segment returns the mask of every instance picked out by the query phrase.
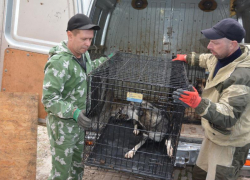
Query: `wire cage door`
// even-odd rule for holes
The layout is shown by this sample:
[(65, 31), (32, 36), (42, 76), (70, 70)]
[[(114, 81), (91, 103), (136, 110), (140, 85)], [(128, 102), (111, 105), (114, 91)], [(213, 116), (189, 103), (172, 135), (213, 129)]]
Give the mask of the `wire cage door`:
[(188, 88), (188, 80), (186, 74), (185, 65), (181, 62), (170, 62), (160, 58), (136, 55), (127, 53), (117, 52), (114, 56), (92, 72), (88, 78), (91, 87), (88, 92), (88, 96), (87, 105), (88, 115), (92, 120), (92, 127), (85, 137), (92, 137), (94, 140), (94, 146), (85, 146), (85, 164), (87, 165), (122, 171), (129, 172), (144, 176), (163, 179), (172, 179), (173, 168), (178, 144), (178, 140), (181, 128), (184, 110), (184, 107), (173, 102), (172, 94), (177, 88)]

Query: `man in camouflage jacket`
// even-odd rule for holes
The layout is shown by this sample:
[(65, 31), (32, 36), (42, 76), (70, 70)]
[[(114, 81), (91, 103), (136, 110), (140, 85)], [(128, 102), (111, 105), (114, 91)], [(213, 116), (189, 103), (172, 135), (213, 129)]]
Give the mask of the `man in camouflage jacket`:
[(236, 20), (228, 18), (221, 21), (211, 28), (202, 31), (205, 37), (211, 40), (207, 47), (211, 52), (211, 54), (197, 54), (194, 52), (188, 55), (177, 55), (177, 58), (172, 61), (179, 60), (184, 61), (192, 65), (198, 65), (209, 70), (209, 76), (201, 98), (195, 88), (191, 86), (189, 90), (178, 89), (174, 94), (175, 101), (182, 103), (185, 107), (189, 106), (196, 109), (194, 111), (202, 117), (201, 122), (205, 132), (205, 135), (196, 164), (193, 170), (193, 180), (236, 180), (239, 174), (240, 169), (244, 164), (248, 154), (250, 139), (250, 50), (249, 46), (239, 46), (238, 42), (241, 42), (245, 35), (245, 30)]
[(43, 86), (43, 93), (42, 102), (48, 114), (46, 120), (48, 133), (51, 145), (52, 161), (52, 168), (49, 179), (56, 179), (65, 180), (67, 179), (82, 180), (83, 172), (82, 155), (84, 144), (84, 131), (90, 127), (91, 120), (85, 116), (86, 109), (87, 87), (88, 89), (87, 78), (87, 74), (104, 62), (107, 58), (103, 57), (94, 61), (91, 61), (88, 51), (87, 51), (91, 44), (92, 39), (94, 35), (94, 30), (99, 30), (100, 27), (91, 23), (90, 19), (86, 16), (82, 14), (77, 14), (68, 21), (68, 26), (67, 31), (68, 41), (64, 41), (59, 45), (51, 49), (49, 53), (50, 55), (49, 59), (45, 67), (45, 74)]

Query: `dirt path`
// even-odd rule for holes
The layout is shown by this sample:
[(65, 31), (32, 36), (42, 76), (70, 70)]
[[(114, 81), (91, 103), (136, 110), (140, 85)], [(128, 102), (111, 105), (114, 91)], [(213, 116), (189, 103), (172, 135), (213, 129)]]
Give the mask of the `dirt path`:
[[(37, 155), (37, 163), (36, 180), (47, 180), (48, 177), (50, 172), (51, 166), (51, 158), (49, 145), (49, 141), (47, 133), (46, 127), (42, 126), (38, 126), (38, 134)], [(92, 167), (85, 167), (85, 170), (83, 180), (132, 180), (143, 179), (127, 173), (119, 173), (115, 171), (110, 171), (99, 169)], [(174, 173), (175, 177), (174, 180), (192, 180), (191, 171), (190, 169), (187, 169), (183, 170), (175, 170)], [(250, 180), (250, 178), (246, 178), (242, 177), (237, 179), (239, 180)], [(150, 180), (150, 177), (145, 179)]]

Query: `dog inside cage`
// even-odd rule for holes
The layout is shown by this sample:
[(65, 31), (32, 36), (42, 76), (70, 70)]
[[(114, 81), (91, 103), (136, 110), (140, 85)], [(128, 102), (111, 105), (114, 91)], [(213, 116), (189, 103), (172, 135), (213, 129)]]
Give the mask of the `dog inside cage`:
[[(144, 145), (147, 140), (150, 139), (157, 142), (161, 142), (166, 136), (165, 134), (170, 126), (168, 126), (171, 117), (170, 117), (169, 113), (166, 112), (157, 108), (157, 107), (146, 101), (143, 101), (140, 103), (131, 102), (127, 105), (119, 107), (118, 111), (114, 111), (114, 115), (115, 120), (133, 120), (134, 129), (133, 130), (133, 134), (137, 135), (141, 132), (143, 136), (142, 140), (137, 144), (130, 150), (125, 154), (125, 158), (133, 158), (133, 157), (138, 149), (143, 145)], [(173, 149), (171, 145), (171, 141), (170, 139), (166, 139), (165, 145), (166, 145), (167, 154), (171, 157), (173, 153)]]
[(92, 127), (89, 133), (94, 136), (94, 145), (90, 148), (86, 146), (85, 153), (85, 164), (110, 169), (114, 169), (157, 178), (167, 179), (172, 177), (173, 168), (178, 144), (178, 140), (182, 123), (184, 112), (184, 106), (174, 103), (172, 96), (173, 91), (179, 88), (187, 88), (188, 84), (184, 66), (182, 62), (173, 63), (160, 58), (142, 56), (119, 52), (97, 69), (90, 74), (89, 79), (91, 86), (88, 93), (88, 102), (87, 100), (88, 115), (92, 121)]

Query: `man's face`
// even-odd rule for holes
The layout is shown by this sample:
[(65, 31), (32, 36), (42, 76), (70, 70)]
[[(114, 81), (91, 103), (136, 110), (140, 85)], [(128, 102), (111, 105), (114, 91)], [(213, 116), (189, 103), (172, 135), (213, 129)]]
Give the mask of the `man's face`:
[(68, 38), (70, 47), (69, 48), (76, 57), (79, 58), (80, 55), (84, 53), (88, 50), (90, 46), (94, 35), (94, 31), (92, 30), (79, 30), (79, 31), (75, 36), (72, 32), (68, 31)]
[(232, 41), (231, 41), (226, 38), (221, 38), (223, 39), (211, 40), (210, 41), (207, 47), (214, 56), (219, 59), (223, 59), (223, 58), (227, 57), (232, 54)]

